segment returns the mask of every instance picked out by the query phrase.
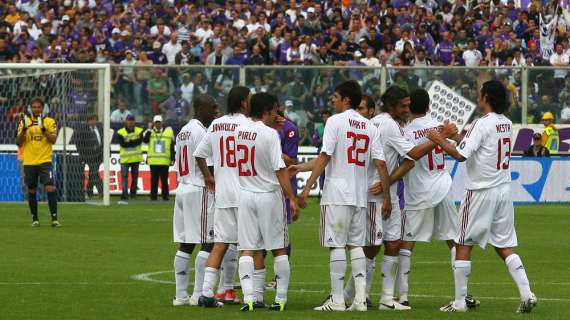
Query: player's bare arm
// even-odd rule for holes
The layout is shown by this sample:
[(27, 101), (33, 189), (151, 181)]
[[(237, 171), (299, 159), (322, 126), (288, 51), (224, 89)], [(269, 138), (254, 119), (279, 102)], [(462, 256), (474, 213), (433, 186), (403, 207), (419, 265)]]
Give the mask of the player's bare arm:
[(215, 180), (212, 174), (207, 165), (206, 159), (198, 157), (195, 157), (197, 162), (197, 164), (204, 177), (204, 180), (207, 190), (211, 191), (215, 191)]
[(442, 147), (443, 150), (452, 157), (457, 160), (462, 162), (466, 160), (466, 158), (461, 155), (458, 151), (456, 147), (451, 144), (439, 133), (435, 130), (432, 130), (428, 132), (427, 137), (428, 139)]
[(331, 158), (330, 156), (323, 152), (315, 159), (309, 162), (314, 162), (312, 173), (305, 186), (299, 198), (299, 206), (302, 208), (306, 207), (306, 200), (309, 194), (311, 187), (322, 173), (325, 168), (329, 162)]
[[(390, 177), (389, 177), (385, 161), (374, 159), (374, 163), (379, 173), (380, 179), (380, 183), (382, 188), (388, 190), (390, 185)], [(382, 209), (382, 217), (385, 221), (390, 217), (392, 209), (390, 192), (385, 194)]]
[(318, 158), (315, 158), (311, 160), (310, 161), (301, 163), (295, 164), (288, 166), (288, 170), (290, 177), (292, 177), (296, 175), (300, 172), (304, 172), (311, 171), (314, 169), (316, 162)]
[(297, 196), (293, 193), (289, 179), (287, 169), (283, 168), (275, 172), (278, 180), (286, 196), (290, 203), (292, 214), (292, 220), (295, 221), (299, 218), (299, 208), (297, 204)]
[[(398, 165), (389, 177), (389, 183), (388, 187), (398, 181), (410, 171), (415, 165), (415, 161), (408, 159), (404, 159), (404, 161)], [(381, 181), (373, 185), (370, 189), (370, 192), (375, 195), (381, 194), (384, 190), (388, 190), (382, 185)]]
[(283, 153), (282, 156), (283, 160), (288, 167), (296, 164), (296, 160)]

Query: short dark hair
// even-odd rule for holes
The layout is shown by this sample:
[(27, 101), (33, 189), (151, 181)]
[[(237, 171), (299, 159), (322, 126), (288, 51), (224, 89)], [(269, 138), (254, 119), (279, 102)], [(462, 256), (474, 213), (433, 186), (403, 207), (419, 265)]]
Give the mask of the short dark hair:
[(352, 109), (357, 109), (360, 104), (362, 97), (362, 91), (360, 85), (354, 80), (348, 80), (336, 86), (335, 91), (343, 98), (348, 98), (350, 101), (350, 105)]
[(376, 105), (372, 97), (368, 95), (363, 95), (361, 99), (365, 101), (365, 105), (367, 110), (374, 109), (375, 109)]
[(41, 97), (37, 96), (36, 97), (32, 97), (32, 99), (30, 101), (30, 105), (34, 103), (34, 102), (38, 102), (43, 105), (44, 105), (44, 101)]
[(509, 102), (506, 88), (501, 81), (497, 80), (489, 80), (483, 84), (481, 89), (481, 93), (484, 98), (491, 107), (493, 111), (498, 114), (502, 114), (508, 110)]
[(205, 107), (217, 105), (215, 100), (212, 96), (205, 94), (197, 94), (193, 99), (193, 106), (194, 110), (200, 109)]
[(87, 118), (88, 122), (90, 120), (98, 120), (98, 115), (96, 114), (92, 114), (88, 116)]
[(251, 103), (251, 110), (250, 117), (261, 118), (263, 115), (263, 113), (272, 111), (274, 107), (276, 107), (277, 100), (274, 96), (266, 92), (256, 93), (256, 94), (252, 95), (250, 103)]
[(412, 114), (426, 114), (429, 108), (430, 99), (429, 95), (427, 91), (423, 89), (417, 89), (410, 93), (411, 102), (410, 106), (410, 110)]
[(228, 94), (227, 102), (228, 112), (230, 114), (235, 113), (239, 113), (241, 109), (241, 106), (244, 100), (246, 100), (250, 93), (250, 89), (244, 86), (236, 86), (232, 87)]
[(395, 107), (399, 101), (405, 98), (410, 97), (408, 91), (400, 86), (392, 85), (385, 92), (381, 97), (382, 105), (381, 109), (384, 113), (388, 111), (388, 107)]

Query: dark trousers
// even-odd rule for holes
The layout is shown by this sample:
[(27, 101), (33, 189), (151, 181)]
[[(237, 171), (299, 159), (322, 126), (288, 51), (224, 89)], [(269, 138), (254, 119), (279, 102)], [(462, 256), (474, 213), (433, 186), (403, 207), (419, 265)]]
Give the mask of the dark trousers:
[(169, 176), (169, 165), (150, 165), (151, 175), (151, 186), (150, 197), (152, 201), (157, 199), (158, 186), (159, 178), (161, 183), (162, 193), (162, 197), (165, 201), (169, 199), (169, 186), (168, 182)]
[(97, 160), (90, 160), (85, 162), (88, 165), (89, 169), (87, 189), (87, 195), (92, 197), (93, 193), (93, 187), (96, 188), (99, 195), (103, 195), (103, 183), (100, 177), (99, 173), (99, 169), (102, 162)]
[(128, 197), (128, 182), (129, 168), (131, 172), (131, 179), (130, 194), (132, 198), (136, 197), (138, 182), (139, 166), (139, 162), (133, 163), (121, 164), (122, 186), (122, 198), (125, 199)]

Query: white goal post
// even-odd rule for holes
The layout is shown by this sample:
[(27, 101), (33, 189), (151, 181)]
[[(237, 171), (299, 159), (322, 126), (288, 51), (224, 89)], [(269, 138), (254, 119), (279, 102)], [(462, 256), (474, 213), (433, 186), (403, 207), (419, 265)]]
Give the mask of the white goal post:
[[(58, 138), (54, 147), (54, 153), (62, 153), (62, 176), (65, 181), (68, 174), (66, 165), (67, 154), (77, 154), (78, 150), (74, 144), (70, 142), (73, 129), (67, 127), (66, 121), (71, 117), (67, 108), (73, 108), (81, 88), (76, 88), (72, 86), (89, 86), (90, 101), (89, 108), (84, 111), (75, 111), (73, 121), (79, 125), (84, 125), (89, 114), (96, 114), (103, 128), (102, 147), (103, 195), (96, 200), (88, 202), (106, 205), (110, 205), (110, 160), (111, 156), (110, 147), (112, 137), (110, 125), (111, 83), (111, 66), (107, 64), (72, 64), (50, 63), (33, 64), (13, 63), (0, 63), (0, 99), (6, 104), (7, 110), (11, 109), (15, 110), (27, 108), (26, 101), (35, 96), (43, 96), (39, 93), (48, 92), (51, 100), (46, 102), (46, 108), (53, 113), (55, 108), (49, 104), (57, 105)], [(6, 136), (11, 138), (19, 116), (15, 116), (7, 111), (5, 116), (15, 124), (4, 128)], [(17, 146), (8, 138), (0, 146), (0, 153), (15, 153)], [(74, 173), (77, 177), (76, 186), (84, 186), (84, 174), (83, 167), (81, 171)], [(44, 87), (34, 87), (39, 81), (43, 81)], [(65, 189), (61, 198), (66, 201), (66, 194)], [(12, 105), (4, 101), (18, 101)], [(69, 188), (64, 181), (63, 189)]]

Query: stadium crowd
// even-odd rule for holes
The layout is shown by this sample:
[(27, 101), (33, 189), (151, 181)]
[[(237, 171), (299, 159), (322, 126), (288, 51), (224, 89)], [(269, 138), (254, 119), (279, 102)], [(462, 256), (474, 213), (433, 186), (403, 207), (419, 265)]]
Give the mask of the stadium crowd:
[[(560, 17), (557, 27), (555, 52), (546, 60), (541, 52), (539, 14), (543, 9), (543, 3), (519, 1), (410, 0), (350, 1), (243, 1), (73, 0), (19, 0), (0, 3), (0, 62), (42, 63), (47, 62), (94, 63), (113, 63), (112, 89), (113, 109), (112, 121), (122, 124), (128, 114), (134, 114), (139, 122), (147, 122), (154, 114), (162, 114), (168, 124), (178, 127), (187, 121), (193, 110), (187, 111), (195, 94), (208, 93), (216, 97), (224, 111), (225, 97), (231, 87), (239, 83), (239, 69), (207, 66), (284, 65), (290, 68), (246, 68), (246, 83), (253, 92), (276, 92), (289, 116), (301, 129), (302, 142), (310, 143), (315, 123), (321, 122), (321, 113), (329, 107), (329, 98), (335, 84), (347, 79), (357, 79), (365, 92), (378, 101), (380, 96), (380, 69), (315, 69), (297, 68), (301, 65), (332, 66), (388, 66), (387, 85), (396, 84), (411, 90), (421, 87), (427, 88), (433, 80), (442, 81), (467, 98), (476, 101), (478, 84), (487, 79), (501, 79), (513, 95), (509, 115), (515, 123), (521, 122), (521, 99), (529, 99), (528, 123), (540, 123), (545, 112), (552, 112), (557, 123), (570, 122), (570, 77), (566, 70), (529, 70), (529, 97), (521, 97), (521, 70), (504, 68), (510, 66), (568, 66), (570, 49), (564, 18)], [(14, 79), (7, 77), (0, 80), (0, 98), (8, 119), (28, 104), (26, 93), (14, 95), (15, 90), (35, 90), (50, 83), (50, 76), (29, 79)], [(71, 78), (70, 117), (85, 117), (94, 110), (97, 83), (83, 79), (79, 73)], [(488, 66), (485, 70), (448, 69), (443, 66)], [(176, 65), (198, 65), (207, 67), (167, 68)], [(421, 67), (442, 66), (433, 72)]]

